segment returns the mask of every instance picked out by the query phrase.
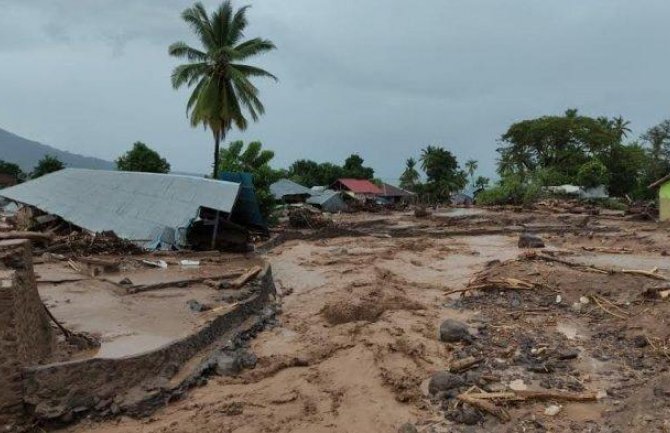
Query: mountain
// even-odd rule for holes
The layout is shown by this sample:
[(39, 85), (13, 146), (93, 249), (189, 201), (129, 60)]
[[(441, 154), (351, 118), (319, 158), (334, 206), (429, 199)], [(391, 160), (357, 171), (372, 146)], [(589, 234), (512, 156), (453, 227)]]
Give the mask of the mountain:
[(84, 156), (60, 150), (48, 145), (43, 144), (23, 138), (0, 128), (0, 160), (14, 163), (19, 165), (23, 171), (27, 173), (31, 172), (39, 160), (47, 154), (57, 157), (60, 160), (68, 167), (115, 170), (115, 163), (97, 158)]

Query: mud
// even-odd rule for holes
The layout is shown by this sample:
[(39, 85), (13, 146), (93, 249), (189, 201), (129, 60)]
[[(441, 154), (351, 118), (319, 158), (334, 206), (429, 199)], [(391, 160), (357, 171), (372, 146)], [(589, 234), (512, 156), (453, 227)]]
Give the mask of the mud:
[[(588, 270), (589, 263), (619, 271), (623, 269), (653, 270), (658, 277), (670, 277), (670, 263), (662, 254), (669, 239), (668, 232), (652, 223), (638, 223), (610, 217), (500, 211), (436, 212), (429, 218), (417, 220), (410, 214), (347, 215), (336, 218), (337, 226), (321, 237), (315, 232), (289, 235), (265, 249), (265, 258), (271, 262), (282, 306), (279, 325), (259, 334), (247, 348), (257, 356), (257, 366), (230, 377), (217, 377), (146, 419), (115, 418), (104, 422), (84, 421), (63, 431), (72, 432), (396, 432), (408, 422), (420, 432), (542, 432), (554, 431), (629, 432), (668, 431), (670, 424), (669, 302), (657, 293), (661, 280), (650, 276)], [(508, 423), (454, 398), (463, 392), (507, 392), (519, 389), (579, 393), (594, 391), (599, 399), (585, 402), (545, 401), (492, 401), (511, 416)], [(482, 360), (458, 374), (460, 386), (438, 396), (428, 394), (428, 382), (431, 376), (471, 356)], [(531, 230), (545, 241), (543, 252), (584, 266), (519, 258), (518, 233)], [(439, 340), (439, 324), (449, 318), (467, 323), (474, 341), (448, 344)], [(522, 280), (532, 288), (511, 289), (503, 286), (469, 291), (476, 280)], [(618, 248), (626, 253), (599, 252), (600, 248)]]

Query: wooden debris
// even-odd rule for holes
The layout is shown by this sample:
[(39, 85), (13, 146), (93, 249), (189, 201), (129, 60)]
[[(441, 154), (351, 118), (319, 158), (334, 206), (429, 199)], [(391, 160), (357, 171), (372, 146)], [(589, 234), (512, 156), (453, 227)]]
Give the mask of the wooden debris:
[(151, 291), (171, 287), (182, 287), (194, 283), (200, 283), (206, 280), (221, 280), (235, 278), (245, 275), (240, 269), (235, 271), (231, 271), (223, 274), (206, 276), (195, 277), (186, 279), (169, 281), (142, 285), (134, 285), (126, 288), (126, 292), (129, 294)]
[(241, 288), (243, 286), (257, 275), (262, 271), (262, 267), (257, 265), (256, 265), (240, 276), (235, 280), (231, 283), (230, 288), (235, 289)]
[(501, 420), (503, 422), (507, 422), (511, 420), (510, 415), (504, 409), (497, 406), (484, 399), (473, 398), (468, 394), (461, 394), (457, 396), (457, 399), (474, 407), (490, 414)]
[(449, 372), (454, 373), (459, 373), (463, 371), (467, 370), (480, 363), (484, 359), (471, 356), (465, 358), (457, 360), (451, 363), (448, 368)]
[(8, 232), (0, 232), (0, 240), (21, 239), (27, 239), (33, 241), (38, 241), (46, 243), (50, 242), (53, 238), (52, 234), (48, 233), (25, 231), (10, 231)]
[(663, 281), (667, 281), (670, 280), (666, 277), (656, 273), (657, 269), (652, 270), (648, 271), (644, 270), (628, 270), (624, 269), (620, 273), (645, 276), (651, 278)]
[(529, 252), (521, 255), (520, 258), (528, 260), (540, 260), (559, 263), (567, 266), (577, 268), (582, 270), (606, 274), (610, 274), (619, 273), (637, 275), (643, 276), (663, 281), (670, 281), (670, 279), (657, 273), (657, 269), (649, 271), (643, 270), (625, 270), (605, 269), (594, 266), (577, 263), (562, 259), (534, 252)]
[(549, 287), (540, 283), (527, 281), (514, 278), (494, 278), (490, 279), (486, 277), (482, 277), (470, 283), (466, 288), (453, 290), (444, 293), (445, 295), (449, 295), (457, 293), (461, 293), (476, 290), (529, 290), (537, 288), (547, 288)]

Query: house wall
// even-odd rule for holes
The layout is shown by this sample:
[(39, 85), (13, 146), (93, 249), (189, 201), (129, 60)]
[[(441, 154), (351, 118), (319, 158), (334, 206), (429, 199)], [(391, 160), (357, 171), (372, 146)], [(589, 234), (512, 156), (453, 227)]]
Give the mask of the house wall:
[(0, 241), (0, 305), (0, 425), (21, 414), (23, 405), (23, 382), (22, 372), (24, 367), (37, 364), (50, 354), (54, 347), (54, 336), (49, 320), (39, 296), (33, 271), (31, 244), (27, 240)]
[(659, 190), (659, 217), (660, 221), (670, 221), (670, 181), (662, 185)]

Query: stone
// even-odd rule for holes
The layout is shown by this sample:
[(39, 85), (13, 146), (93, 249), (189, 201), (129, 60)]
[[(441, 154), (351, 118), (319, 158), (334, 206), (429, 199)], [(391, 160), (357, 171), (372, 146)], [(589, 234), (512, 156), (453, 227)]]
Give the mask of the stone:
[(124, 278), (120, 281), (119, 280), (119, 285), (133, 285), (133, 283), (128, 277)]
[(429, 382), (428, 388), (430, 395), (437, 395), (438, 393), (450, 391), (451, 390), (465, 385), (465, 381), (458, 375), (451, 373), (447, 371), (441, 371), (434, 374), (431, 378)]
[(527, 385), (526, 385), (522, 379), (517, 379), (510, 382), (509, 387), (511, 389), (514, 391), (523, 391), (528, 389)]
[(417, 429), (413, 424), (409, 423), (405, 423), (399, 428), (398, 433), (418, 433)]
[(551, 405), (547, 407), (544, 412), (546, 416), (556, 416), (561, 410), (561, 406), (555, 405)]
[(580, 352), (578, 349), (567, 349), (563, 350), (559, 350), (556, 355), (557, 358), (561, 360), (569, 360), (574, 359), (578, 357)]
[(190, 300), (186, 302), (191, 311), (196, 312), (201, 312), (206, 311), (211, 309), (211, 306), (204, 304), (201, 303), (196, 300)]
[(239, 373), (240, 369), (236, 358), (230, 355), (222, 354), (216, 358), (216, 363), (215, 368), (216, 374), (223, 376), (233, 376)]
[(633, 346), (637, 348), (643, 348), (647, 346), (648, 342), (645, 336), (641, 335), (636, 335), (632, 340)]
[(518, 243), (518, 248), (544, 248), (545, 244), (543, 240), (538, 236), (527, 233), (522, 233), (519, 238)]
[(245, 351), (240, 351), (237, 355), (237, 359), (239, 367), (249, 369), (255, 368), (257, 361), (256, 355), (251, 352)]
[(579, 302), (576, 302), (571, 305), (571, 307), (572, 311), (579, 314), (580, 313), (582, 312), (582, 308), (583, 304)]
[(440, 340), (444, 342), (473, 342), (473, 336), (471, 335), (467, 325), (459, 321), (451, 319), (446, 319), (440, 326), (439, 334), (440, 336)]

